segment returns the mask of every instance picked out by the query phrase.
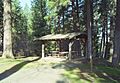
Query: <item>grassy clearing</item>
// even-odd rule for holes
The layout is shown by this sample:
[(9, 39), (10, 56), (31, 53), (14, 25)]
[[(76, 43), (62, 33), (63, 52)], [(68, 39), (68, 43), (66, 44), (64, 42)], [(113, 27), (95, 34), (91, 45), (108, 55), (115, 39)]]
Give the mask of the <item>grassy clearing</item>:
[(0, 73), (1, 73), (9, 69), (18, 64), (22, 62), (21, 60), (17, 60), (7, 59), (1, 59), (0, 57)]
[(39, 67), (43, 65), (47, 65), (51, 66), (60, 62), (55, 62), (47, 61), (39, 59), (38, 58), (40, 57), (28, 57), (28, 58), (14, 59), (6, 59), (0, 58), (0, 73), (2, 73), (7, 70), (14, 69), (16, 70), (17, 68), (17, 70), (30, 68), (34, 68)]
[(90, 65), (88, 64), (84, 64), (80, 63), (82, 64), (72, 64), (77, 66), (74, 66), (70, 67), (72, 66), (67, 66), (65, 69), (64, 74), (63, 72), (63, 76), (67, 77), (71, 82), (72, 83), (120, 83), (120, 69), (118, 68), (114, 68), (105, 66), (99, 65), (94, 66), (93, 72), (90, 72)]
[[(31, 58), (31, 60), (27, 59), (29, 60), (19, 59), (4, 59), (0, 58), (0, 73), (1, 73), (7, 70), (18, 68), (20, 69), (24, 69), (38, 66), (40, 64), (36, 61), (33, 61), (33, 63)], [(30, 63), (30, 61), (31, 61), (31, 62)]]

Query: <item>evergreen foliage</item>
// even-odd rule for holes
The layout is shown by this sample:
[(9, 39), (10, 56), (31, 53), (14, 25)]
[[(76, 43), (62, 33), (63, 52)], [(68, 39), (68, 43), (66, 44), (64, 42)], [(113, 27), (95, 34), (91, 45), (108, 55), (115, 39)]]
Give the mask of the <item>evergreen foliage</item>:
[(21, 7), (20, 4), (19, 0), (13, 0), (12, 3), (12, 32), (13, 36), (12, 34), (13, 40), (13, 44), (14, 54), (16, 54), (25, 55), (28, 48), (27, 49), (28, 35), (28, 24), (27, 20), (28, 20), (25, 14), (24, 13), (24, 12)]
[(45, 22), (44, 18), (47, 14), (46, 13), (46, 0), (33, 0), (32, 3), (32, 9), (31, 7), (32, 15), (32, 23), (33, 33), (33, 37), (39, 37), (45, 35), (48, 30), (47, 31), (46, 20)]

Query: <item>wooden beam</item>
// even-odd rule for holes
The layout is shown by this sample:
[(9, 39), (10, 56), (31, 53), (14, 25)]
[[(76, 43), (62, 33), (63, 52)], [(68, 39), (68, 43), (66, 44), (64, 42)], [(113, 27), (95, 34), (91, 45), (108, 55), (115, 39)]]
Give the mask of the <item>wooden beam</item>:
[(46, 44), (42, 43), (42, 58), (46, 57), (45, 56), (45, 45)]
[(71, 60), (72, 58), (72, 46), (74, 42), (72, 41), (70, 41), (69, 44), (69, 50), (68, 59)]

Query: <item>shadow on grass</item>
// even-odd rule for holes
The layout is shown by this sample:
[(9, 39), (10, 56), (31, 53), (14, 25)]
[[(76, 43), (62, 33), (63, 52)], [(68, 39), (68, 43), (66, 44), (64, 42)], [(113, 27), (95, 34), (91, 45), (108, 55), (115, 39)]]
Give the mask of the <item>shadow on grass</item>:
[(66, 77), (72, 81), (72, 82), (77, 83), (120, 83), (120, 68), (114, 68), (110, 66), (104, 65), (100, 63), (96, 63), (98, 62), (102, 62), (102, 60), (100, 61), (97, 60), (97, 62), (95, 62), (92, 73), (90, 70), (90, 64), (84, 60), (79, 60), (81, 61), (66, 61), (61, 64), (55, 65), (51, 68), (57, 69), (55, 68), (60, 68), (65, 69), (65, 71), (62, 75)]
[(29, 61), (25, 61), (18, 64), (14, 66), (10, 69), (7, 70), (0, 74), (0, 81), (8, 77), (13, 74), (19, 70), (24, 66), (29, 63), (39, 60), (41, 58), (38, 58), (30, 61), (29, 59)]

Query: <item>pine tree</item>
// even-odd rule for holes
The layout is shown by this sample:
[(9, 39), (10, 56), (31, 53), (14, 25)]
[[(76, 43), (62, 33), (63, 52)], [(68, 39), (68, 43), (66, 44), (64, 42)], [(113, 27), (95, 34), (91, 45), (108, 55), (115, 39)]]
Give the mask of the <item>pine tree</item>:
[(27, 20), (28, 20), (26, 16), (25, 16), (23, 11), (20, 5), (20, 4), (19, 0), (13, 0), (12, 3), (12, 27), (13, 25), (12, 33), (14, 34), (13, 37), (13, 42), (14, 40), (13, 44), (14, 50), (14, 54), (27, 55), (26, 50), (28, 49), (27, 46), (28, 46), (27, 43), (28, 39), (27, 41), (28, 37), (28, 27), (27, 23), (28, 25)]
[(120, 30), (119, 26), (120, 22), (120, 0), (117, 0), (117, 7), (116, 16), (115, 27), (115, 31), (114, 44), (114, 51), (113, 60), (112, 61), (114, 66), (118, 66), (119, 65), (120, 57), (120, 43), (119, 45), (120, 41)]
[(46, 34), (45, 30), (46, 31), (47, 30), (46, 27), (46, 20), (45, 22), (44, 18), (46, 15), (46, 1), (44, 0), (33, 0), (32, 7), (31, 12), (32, 10), (32, 16), (33, 16), (32, 20), (33, 34), (34, 37), (39, 37)]
[(4, 25), (4, 38), (3, 49), (3, 53), (2, 57), (7, 58), (14, 58), (12, 50), (12, 35), (11, 28), (12, 30), (11, 21), (11, 0), (5, 0), (3, 1), (4, 7), (4, 16), (2, 17), (4, 17), (3, 21)]
[[(32, 39), (43, 36), (44, 35), (48, 34), (49, 31), (47, 25), (46, 24), (46, 20), (44, 18), (47, 14), (46, 4), (46, 0), (33, 0), (32, 3), (31, 12), (32, 16), (31, 20), (32, 32)], [(39, 55), (40, 55), (41, 52), (40, 51), (41, 48), (40, 45), (41, 47), (40, 42), (36, 42), (38, 41), (34, 42), (31, 42), (32, 44), (31, 48), (33, 52), (32, 53), (32, 54)]]

